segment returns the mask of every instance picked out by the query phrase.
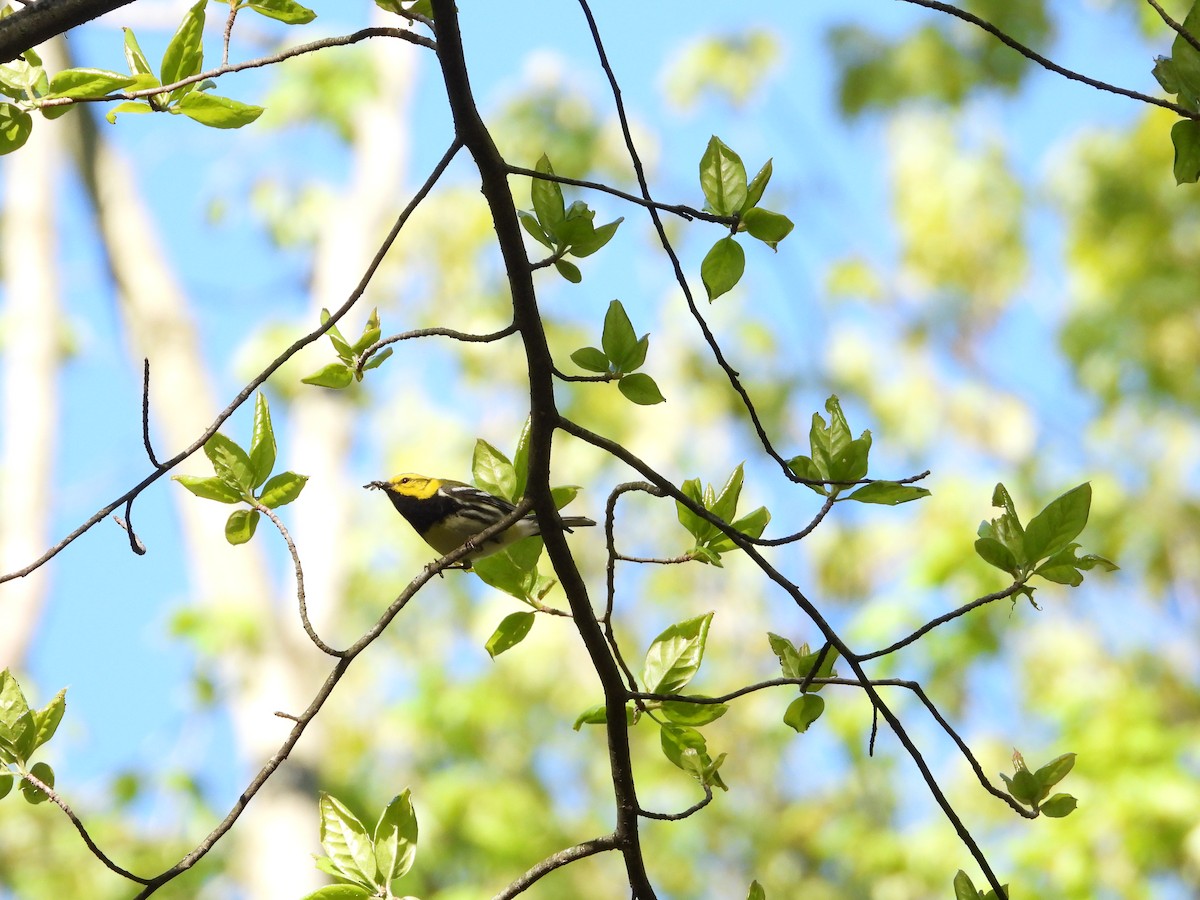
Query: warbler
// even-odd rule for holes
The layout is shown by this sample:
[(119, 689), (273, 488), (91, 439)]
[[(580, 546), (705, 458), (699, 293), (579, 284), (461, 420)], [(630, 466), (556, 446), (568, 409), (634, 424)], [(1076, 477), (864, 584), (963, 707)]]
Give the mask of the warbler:
[[(412, 473), (404, 473), (388, 480), (369, 482), (363, 488), (383, 490), (396, 509), (434, 550), (443, 556), (471, 542), (475, 536), (513, 511), (513, 504), (488, 492), (458, 481), (434, 478)], [(473, 561), (495, 553), (524, 538), (540, 534), (540, 527), (532, 512), (479, 546), (475, 546), (461, 562), (463, 568), (470, 569)], [(573, 527), (595, 526), (595, 521), (581, 516), (563, 517), (562, 524), (569, 532)]]

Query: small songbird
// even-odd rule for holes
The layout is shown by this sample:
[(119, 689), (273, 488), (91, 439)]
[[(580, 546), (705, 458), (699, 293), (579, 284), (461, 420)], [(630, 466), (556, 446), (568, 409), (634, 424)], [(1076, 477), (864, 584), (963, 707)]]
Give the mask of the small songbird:
[[(443, 556), (468, 543), (475, 536), (513, 511), (513, 504), (488, 492), (458, 481), (434, 478), (412, 473), (405, 473), (384, 481), (372, 481), (363, 488), (383, 490), (396, 509), (431, 547)], [(473, 561), (499, 551), (524, 538), (541, 534), (536, 517), (531, 513), (474, 549), (460, 562), (468, 570)], [(569, 532), (573, 527), (595, 526), (595, 521), (581, 516), (562, 518), (563, 525)]]

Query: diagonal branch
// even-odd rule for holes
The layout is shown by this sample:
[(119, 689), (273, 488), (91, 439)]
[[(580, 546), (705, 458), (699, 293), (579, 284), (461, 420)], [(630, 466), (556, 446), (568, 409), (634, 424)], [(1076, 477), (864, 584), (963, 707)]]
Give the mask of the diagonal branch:
[(0, 62), (11, 61), (27, 50), (75, 27), (128, 4), (134, 0), (40, 0), (14, 12), (0, 22)]

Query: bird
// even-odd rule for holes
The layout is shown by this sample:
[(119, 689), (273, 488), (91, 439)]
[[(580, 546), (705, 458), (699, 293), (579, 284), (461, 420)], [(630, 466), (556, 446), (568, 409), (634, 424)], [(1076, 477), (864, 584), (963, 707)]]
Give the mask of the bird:
[[(396, 509), (434, 550), (444, 556), (471, 542), (476, 535), (514, 511), (515, 506), (503, 498), (462, 482), (405, 472), (385, 481), (371, 481), (363, 488), (382, 490)], [(481, 545), (473, 547), (460, 563), (464, 569), (470, 569), (474, 561), (502, 550), (524, 538), (541, 534), (535, 514), (530, 513)], [(562, 518), (562, 525), (568, 532), (577, 527), (595, 526), (596, 522), (582, 515)]]

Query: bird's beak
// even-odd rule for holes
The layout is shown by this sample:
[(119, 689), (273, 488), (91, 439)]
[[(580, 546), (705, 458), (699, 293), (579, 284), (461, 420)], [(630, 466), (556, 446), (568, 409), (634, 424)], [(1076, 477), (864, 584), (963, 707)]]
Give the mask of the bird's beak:
[(381, 481), (372, 481), (367, 484), (363, 485), (363, 489), (386, 489), (386, 483)]

